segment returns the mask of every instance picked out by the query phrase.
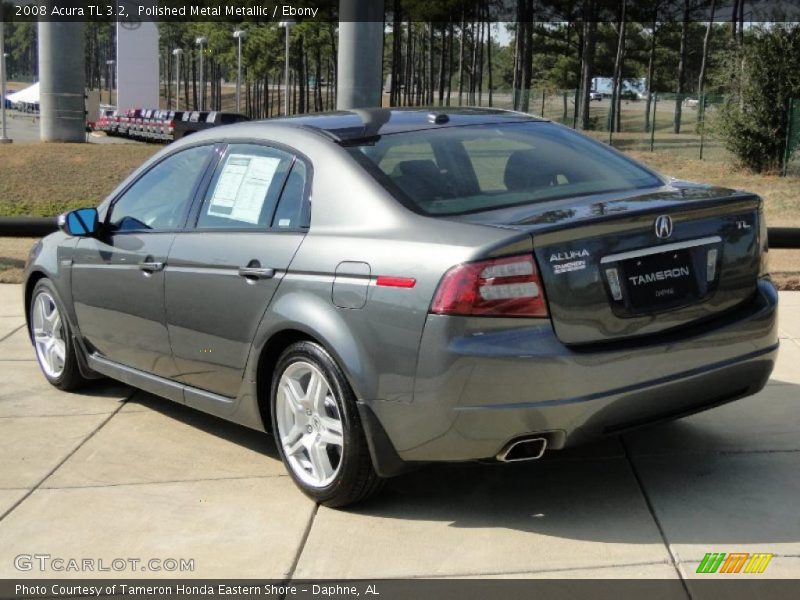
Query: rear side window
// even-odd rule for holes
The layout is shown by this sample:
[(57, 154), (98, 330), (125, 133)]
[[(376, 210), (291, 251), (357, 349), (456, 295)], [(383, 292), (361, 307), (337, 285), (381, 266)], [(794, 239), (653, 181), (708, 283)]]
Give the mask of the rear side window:
[(349, 148), (371, 173), (402, 201), (416, 211), (433, 215), (451, 215), (490, 210), (563, 198), (660, 186), (663, 182), (652, 172), (602, 145), (562, 127), (550, 123), (530, 122), (458, 127), (385, 135), (373, 142)]
[(292, 154), (271, 147), (243, 144), (229, 146), (215, 173), (206, 193), (197, 221), (197, 229), (264, 229), (268, 228), (294, 159)]

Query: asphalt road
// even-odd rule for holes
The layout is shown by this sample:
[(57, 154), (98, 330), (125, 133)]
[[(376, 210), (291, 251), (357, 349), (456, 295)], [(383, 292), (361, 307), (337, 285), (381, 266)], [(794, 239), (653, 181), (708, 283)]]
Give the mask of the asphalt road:
[[(762, 577), (793, 578), (800, 576), (800, 358), (800, 293), (781, 293), (781, 343), (779, 364), (768, 387), (758, 395), (691, 417), (521, 465), (445, 465), (426, 468), (391, 481), (382, 497), (348, 512), (316, 507), (295, 489), (280, 463), (270, 437), (229, 424), (118, 384), (102, 382), (77, 395), (51, 389), (40, 374), (25, 330), (20, 286), (4, 285), (0, 293), (0, 577), (79, 576), (83, 573), (17, 572), (12, 559), (21, 553), (110, 560), (116, 557), (195, 559), (191, 577), (321, 578), (466, 577), (599, 578), (672, 578), (682, 594), (681, 577), (694, 598), (705, 597), (695, 586), (697, 566), (707, 552), (767, 552), (775, 555)], [(145, 577), (174, 575), (169, 573), (129, 571), (109, 576)]]

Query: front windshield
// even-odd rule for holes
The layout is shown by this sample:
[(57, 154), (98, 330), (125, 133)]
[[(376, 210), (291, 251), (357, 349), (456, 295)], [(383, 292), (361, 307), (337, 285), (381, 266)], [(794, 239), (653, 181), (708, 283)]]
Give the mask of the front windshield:
[(650, 171), (600, 144), (552, 123), (530, 121), (513, 123), (445, 128), (386, 135), (373, 142), (352, 146), (351, 150), (377, 179), (413, 210), (431, 215), (451, 215), (490, 210), (523, 204), (543, 202), (560, 198), (661, 186), (663, 182)]

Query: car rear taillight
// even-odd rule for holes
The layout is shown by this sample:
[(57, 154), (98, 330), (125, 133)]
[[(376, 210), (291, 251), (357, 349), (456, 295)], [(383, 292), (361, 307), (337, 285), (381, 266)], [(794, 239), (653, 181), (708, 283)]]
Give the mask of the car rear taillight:
[(543, 291), (534, 260), (532, 255), (519, 255), (458, 265), (450, 269), (445, 275), (440, 283), (431, 306), (431, 312), (438, 314), (532, 317), (546, 317), (548, 314)]

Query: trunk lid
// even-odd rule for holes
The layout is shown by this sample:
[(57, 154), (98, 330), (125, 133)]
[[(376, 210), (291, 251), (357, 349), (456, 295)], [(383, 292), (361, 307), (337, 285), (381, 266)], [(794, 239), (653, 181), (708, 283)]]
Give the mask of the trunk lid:
[(650, 335), (708, 320), (748, 300), (755, 293), (760, 267), (760, 198), (752, 194), (675, 181), (668, 186), (644, 192), (580, 198), (466, 216), (461, 219), (530, 232), (555, 331), (560, 340), (567, 344), (591, 344)]

